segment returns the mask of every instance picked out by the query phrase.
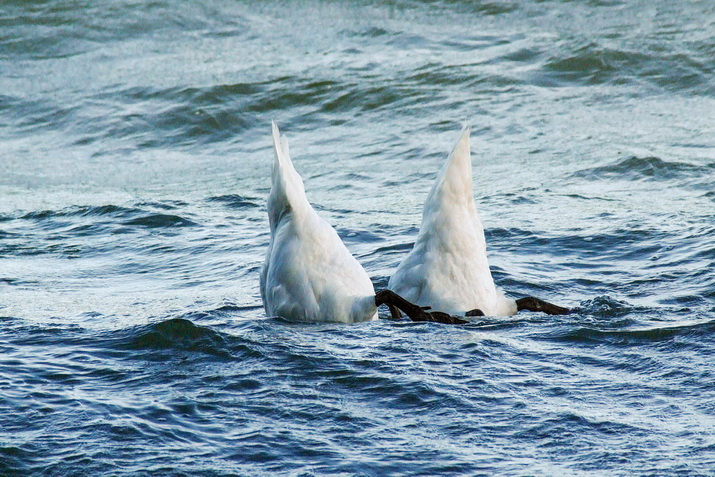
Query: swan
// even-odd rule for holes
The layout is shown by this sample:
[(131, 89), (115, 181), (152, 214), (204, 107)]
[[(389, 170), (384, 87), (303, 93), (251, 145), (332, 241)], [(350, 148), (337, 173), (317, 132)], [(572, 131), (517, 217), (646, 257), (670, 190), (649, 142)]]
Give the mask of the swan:
[[(483, 226), (478, 215), (473, 195), (473, 185), (470, 148), (470, 129), (465, 125), (457, 142), (440, 171), (424, 205), (421, 227), (412, 250), (400, 264), (386, 287), (409, 301), (421, 306), (440, 310), (449, 314), (481, 316), (504, 316), (513, 315), (520, 310), (541, 311), (552, 314), (565, 314), (569, 310), (532, 297), (525, 297), (518, 300), (511, 299), (495, 286), (489, 267)], [(391, 308), (393, 317), (399, 314)]]
[(266, 313), (271, 316), (279, 316), (289, 320), (315, 322), (356, 322), (377, 319), (377, 309), (373, 284), (364, 269), (349, 252), (332, 226), (317, 214), (306, 197), (303, 181), (291, 162), (287, 139), (281, 136), (277, 125), (273, 121), (272, 130), (274, 157), (272, 172), (272, 186), (267, 203), (270, 231), (271, 235), (265, 260), (260, 276), (260, 290)]
[(396, 307), (415, 321), (434, 321), (446, 323), (465, 323), (461, 319), (437, 312), (429, 312), (409, 302), (390, 290), (382, 290), (376, 294), (369, 276), (347, 249), (332, 226), (317, 214), (306, 197), (303, 181), (291, 162), (287, 139), (281, 136), (277, 125), (272, 122), (274, 157), (272, 169), (272, 186), (267, 202), (270, 232), (270, 239), (260, 277), (260, 291), (266, 313), (270, 316), (278, 316), (292, 321), (315, 322), (338, 322), (351, 323), (377, 319), (377, 306), (387, 304), (394, 315)]

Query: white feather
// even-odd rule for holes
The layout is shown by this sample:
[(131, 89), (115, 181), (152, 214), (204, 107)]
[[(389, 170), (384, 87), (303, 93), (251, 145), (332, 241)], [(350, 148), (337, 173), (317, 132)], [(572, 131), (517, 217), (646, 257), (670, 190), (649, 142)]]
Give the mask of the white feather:
[(421, 306), (429, 306), (433, 309), (453, 314), (462, 314), (476, 308), (491, 316), (502, 316), (515, 314), (517, 309), (515, 301), (506, 297), (495, 285), (489, 267), (483, 228), (477, 212), (473, 194), (469, 128), (465, 127), (462, 131), (459, 139), (440, 172), (424, 204), (422, 224), (413, 249), (401, 263), (389, 282), (388, 287), (406, 299)]
[(260, 277), (260, 289), (266, 312), (269, 316), (279, 316), (290, 320), (314, 322), (353, 322), (377, 319), (374, 288), (366, 272), (346, 248), (333, 228), (315, 212), (306, 197), (302, 179), (294, 168), (289, 156), (287, 140), (281, 137), (277, 125), (273, 123), (273, 141), (275, 156), (272, 173), (272, 186), (267, 205), (271, 235), (264, 265)]

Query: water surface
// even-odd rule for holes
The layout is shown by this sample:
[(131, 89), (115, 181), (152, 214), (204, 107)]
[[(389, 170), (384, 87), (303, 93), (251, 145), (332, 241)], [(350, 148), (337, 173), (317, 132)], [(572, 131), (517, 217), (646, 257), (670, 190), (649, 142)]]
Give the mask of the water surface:
[[(179, 6), (169, 2), (6, 2), (0, 11), (0, 471), (3, 475), (346, 474), (711, 475), (715, 470), (715, 191), (715, 75), (715, 6), (710, 2), (622, 1), (236, 2), (218, 0)], [(265, 201), (270, 185), (270, 121), (274, 118), (286, 134), (309, 197), (381, 288), (415, 241), (425, 197), (463, 123), (471, 124), (476, 200), (485, 227), (495, 282), (513, 297), (532, 294), (579, 310), (563, 318), (524, 313), (510, 318), (481, 318), (466, 326), (379, 321), (350, 325), (295, 325), (264, 315), (257, 279), (269, 238)]]

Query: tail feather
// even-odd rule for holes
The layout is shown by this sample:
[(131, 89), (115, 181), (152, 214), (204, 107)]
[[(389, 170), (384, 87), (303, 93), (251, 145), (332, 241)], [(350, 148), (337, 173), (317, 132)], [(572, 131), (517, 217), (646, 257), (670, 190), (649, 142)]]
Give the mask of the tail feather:
[(470, 128), (465, 125), (447, 161), (441, 169), (425, 203), (424, 216), (436, 213), (444, 214), (444, 211), (440, 212), (445, 206), (452, 208), (456, 203), (468, 204), (473, 203), (473, 189), (472, 168), (470, 148)]
[(268, 202), (268, 208), (271, 230), (273, 230), (283, 215), (289, 211), (295, 212), (304, 209), (308, 204), (302, 179), (295, 169), (289, 155), (288, 141), (284, 136), (282, 137), (276, 123), (272, 121), (272, 132), (275, 158), (272, 170), (272, 187)]

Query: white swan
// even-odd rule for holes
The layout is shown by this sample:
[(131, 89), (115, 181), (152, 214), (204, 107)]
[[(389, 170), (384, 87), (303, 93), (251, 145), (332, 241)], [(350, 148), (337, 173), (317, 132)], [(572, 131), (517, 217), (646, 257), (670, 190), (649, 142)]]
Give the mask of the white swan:
[[(391, 289), (381, 290), (376, 294), (367, 273), (348, 251), (333, 228), (314, 211), (306, 197), (302, 180), (290, 160), (287, 140), (281, 137), (277, 126), (273, 123), (273, 141), (275, 156), (272, 171), (272, 186), (267, 205), (271, 236), (260, 278), (261, 297), (267, 314), (297, 321), (320, 322), (356, 322), (377, 319), (377, 305), (389, 305), (392, 317), (399, 318), (401, 311), (413, 320), (457, 324), (468, 322), (441, 311), (428, 311), (407, 300)], [(516, 308), (559, 314), (568, 313), (566, 309), (529, 297), (514, 301), (506, 298), (495, 288), (488, 267), (484, 237), (471, 194), (471, 168), (469, 154), (469, 133), (466, 129), (426, 202), (422, 228), (415, 248), (389, 283), (397, 289), (406, 282), (405, 292), (414, 294), (425, 305), (444, 310), (474, 310), (472, 306), (453, 305), (460, 295), (470, 296), (470, 287), (475, 286), (477, 291), (478, 305), (491, 314), (498, 314), (499, 306), (506, 307), (514, 314)], [(448, 278), (453, 279), (461, 261), (460, 252), (483, 275), (462, 273), (451, 285), (439, 281)], [(476, 246), (468, 240), (471, 234), (476, 236)], [(464, 277), (477, 279), (470, 283)], [(453, 290), (458, 285), (462, 290)]]
[(275, 158), (272, 170), (272, 186), (267, 205), (271, 235), (264, 265), (260, 275), (260, 290), (266, 312), (269, 316), (278, 316), (290, 320), (314, 322), (358, 322), (377, 318), (377, 307), (373, 284), (364, 269), (349, 252), (334, 229), (314, 211), (306, 197), (303, 182), (290, 160), (287, 140), (281, 136), (274, 121), (272, 127)]
[(463, 315), (467, 312), (477, 309), (490, 316), (514, 315), (517, 311), (517, 301), (506, 297), (495, 285), (489, 267), (483, 228), (474, 202), (470, 148), (470, 130), (466, 126), (462, 131), (460, 137), (439, 174), (424, 204), (422, 224), (413, 249), (401, 263), (389, 282), (387, 287), (411, 302), (449, 313)]

